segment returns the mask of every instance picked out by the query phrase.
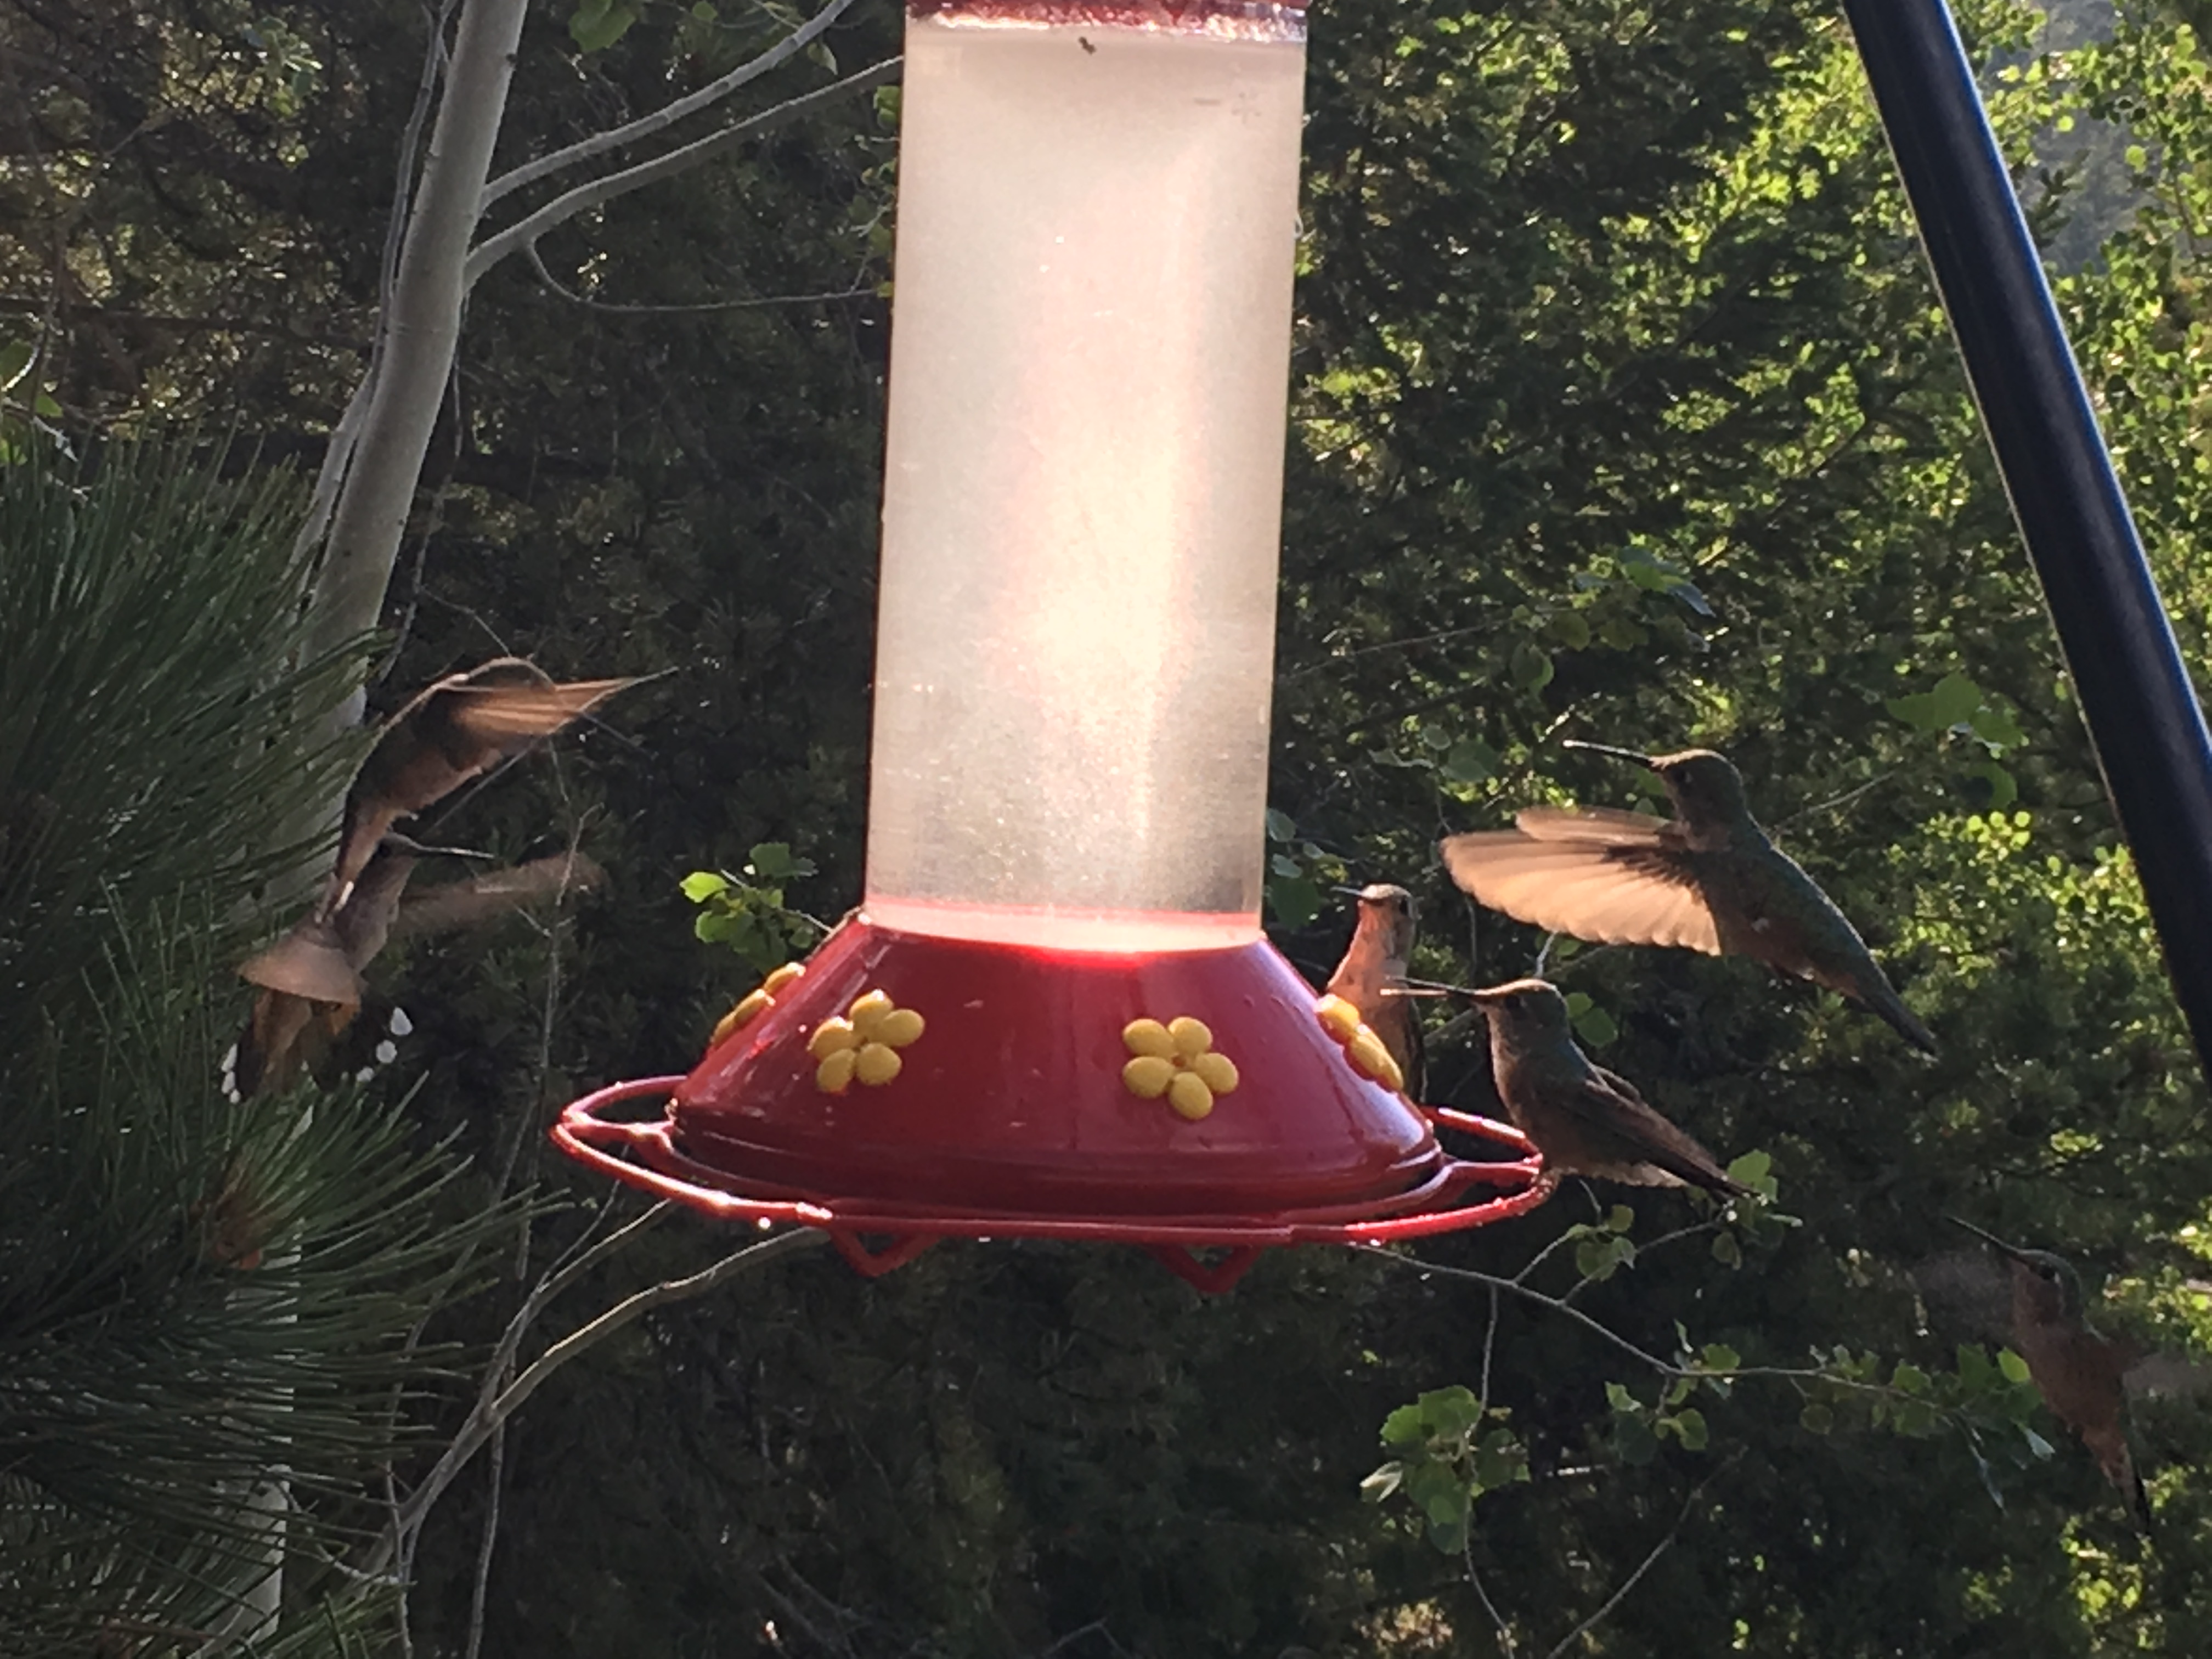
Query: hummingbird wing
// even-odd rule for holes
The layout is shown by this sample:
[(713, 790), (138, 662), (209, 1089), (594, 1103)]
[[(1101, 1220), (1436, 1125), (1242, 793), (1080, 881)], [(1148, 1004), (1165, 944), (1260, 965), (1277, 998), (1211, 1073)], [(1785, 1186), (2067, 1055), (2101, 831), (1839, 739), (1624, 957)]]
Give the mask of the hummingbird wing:
[(1442, 842), (1442, 855), (1455, 883), (1482, 903), (1525, 922), (1592, 942), (1682, 946), (1717, 956), (1722, 951), (1718, 930), (1697, 878), (1691, 852), (1676, 826), (1662, 819), (1620, 811), (1530, 808), (1517, 815), (1516, 830), (1454, 836)]
[(2009, 1271), (1985, 1249), (1970, 1247), (1932, 1255), (1912, 1265), (1908, 1273), (1920, 1300), (1925, 1324), (1949, 1334), (1969, 1333), (1987, 1340), (2009, 1345), (2013, 1342), (2012, 1291)]
[(2122, 1384), (2130, 1396), (2154, 1395), (2187, 1398), (2212, 1389), (2212, 1365), (2170, 1352), (2154, 1351), (2138, 1358), (2123, 1373)]
[(502, 658), (432, 684), (389, 720), (349, 789), (331, 891), (339, 895), (359, 876), (386, 834), (398, 819), (426, 809), (480, 774), (558, 731), (619, 691), (639, 682), (635, 678), (557, 683), (522, 658)]
[(1744, 1196), (1751, 1190), (1731, 1178), (1705, 1148), (1650, 1106), (1628, 1080), (1592, 1063), (1579, 1086), (1566, 1091), (1559, 1103), (1571, 1118), (1583, 1156), (1570, 1161), (1588, 1165), (1589, 1172), (1637, 1184), (1653, 1184), (1655, 1170), (1662, 1180), (1697, 1186), (1723, 1196)]
[(392, 920), (391, 933), (397, 938), (448, 931), (490, 921), (518, 908), (568, 891), (594, 889), (605, 883), (605, 872), (597, 862), (580, 852), (553, 855), (437, 886), (405, 900)]

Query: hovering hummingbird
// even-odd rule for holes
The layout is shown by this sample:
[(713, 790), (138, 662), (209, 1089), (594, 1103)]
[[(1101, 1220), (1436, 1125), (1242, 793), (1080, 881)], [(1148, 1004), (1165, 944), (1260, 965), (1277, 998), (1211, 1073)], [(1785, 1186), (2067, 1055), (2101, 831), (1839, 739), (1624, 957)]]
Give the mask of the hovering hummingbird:
[(2009, 1272), (2011, 1310), (2008, 1334), (2045, 1404), (2090, 1449), (2107, 1481), (2121, 1492), (2146, 1530), (2153, 1520), (2147, 1493), (2135, 1468), (2126, 1435), (2126, 1401), (2129, 1392), (2173, 1391), (2179, 1378), (2201, 1369), (2145, 1352), (2136, 1343), (2105, 1338), (2087, 1320), (2081, 1279), (2070, 1263), (2055, 1253), (2017, 1248), (1969, 1222), (1946, 1218), (2002, 1253)]
[(1488, 1018), (1493, 1070), (1500, 1097), (1512, 1121), (1536, 1145), (1545, 1161), (1547, 1182), (1571, 1172), (1637, 1185), (1694, 1185), (1723, 1197), (1747, 1195), (1752, 1190), (1733, 1179), (1702, 1146), (1655, 1110), (1626, 1079), (1593, 1063), (1574, 1041), (1566, 1001), (1553, 985), (1539, 979), (1524, 979), (1468, 994)]
[[(392, 830), (398, 819), (422, 811), (489, 769), (560, 729), (635, 681), (633, 678), (559, 684), (524, 658), (502, 657), (431, 683), (386, 721), (348, 790), (335, 861), (315, 908), (239, 971), (262, 991), (227, 1066), (231, 1085), (241, 1097), (286, 1083), (349, 1026), (363, 1000), (361, 973), (382, 949), (399, 917), (404, 889), (425, 849)], [(485, 890), (466, 903), (446, 898), (452, 919), (430, 925), (457, 926), (515, 907), (545, 890), (526, 879), (512, 893)]]
[(1375, 1032), (1400, 1068), (1407, 1097), (1418, 1101), (1425, 1083), (1425, 1058), (1420, 1026), (1409, 998), (1389, 994), (1403, 988), (1417, 930), (1417, 915), (1412, 895), (1403, 887), (1377, 883), (1358, 890), (1340, 889), (1357, 897), (1355, 928), (1346, 953), (1325, 987), (1327, 993), (1344, 999), (1358, 1010), (1361, 1021)]
[(1684, 946), (1706, 953), (1746, 955), (1781, 973), (1805, 978), (1860, 1003), (1926, 1053), (1937, 1052), (1935, 1037), (1898, 995), (1850, 922), (1796, 863), (1774, 846), (1748, 810), (1741, 775), (1722, 755), (1704, 749), (1655, 757), (1605, 745), (1577, 742), (1567, 744), (1634, 761), (1659, 775), (1677, 814), (1672, 822), (1640, 813), (1601, 809), (1528, 808), (1516, 814), (1516, 830), (1459, 835), (1444, 840), (1440, 849), (1455, 883), (1481, 902), (1526, 922), (1595, 942)]
[(441, 800), (465, 782), (556, 732), (617, 692), (639, 682), (632, 678), (558, 684), (526, 659), (505, 656), (438, 680), (420, 692), (386, 722), (348, 792), (337, 854), (323, 908), (332, 912), (343, 902), (347, 887), (362, 875), (394, 823)]

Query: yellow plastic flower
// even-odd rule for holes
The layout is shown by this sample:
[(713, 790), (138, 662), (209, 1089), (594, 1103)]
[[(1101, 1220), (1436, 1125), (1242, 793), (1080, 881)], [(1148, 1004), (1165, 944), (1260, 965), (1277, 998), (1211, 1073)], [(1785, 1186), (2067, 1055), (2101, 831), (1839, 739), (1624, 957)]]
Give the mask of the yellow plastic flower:
[(769, 974), (761, 986), (735, 1004), (714, 1027), (708, 1048), (712, 1048), (772, 1006), (776, 994), (802, 976), (805, 971), (803, 964), (786, 963)]
[(1355, 1069), (1395, 1091), (1403, 1092), (1405, 1080), (1402, 1071), (1379, 1036), (1361, 1020), (1357, 1007), (1347, 1000), (1334, 994), (1326, 994), (1316, 1000), (1316, 1012), (1326, 1030), (1343, 1045)]
[(1172, 1109), (1188, 1121), (1199, 1121), (1212, 1113), (1217, 1097), (1232, 1092), (1240, 1082), (1237, 1068), (1227, 1056), (1212, 1050), (1212, 1033), (1202, 1021), (1183, 1015), (1164, 1024), (1152, 1018), (1138, 1018), (1123, 1028), (1123, 1042), (1133, 1055), (1121, 1070), (1125, 1085), (1133, 1094), (1149, 1100), (1165, 1097)]
[(917, 1011), (897, 1007), (887, 994), (878, 988), (863, 994), (851, 1004), (845, 1017), (825, 1019), (809, 1041), (808, 1052), (817, 1062), (816, 1087), (825, 1093), (842, 1094), (855, 1080), (868, 1087), (886, 1085), (898, 1075), (903, 1063), (899, 1052), (921, 1037), (927, 1023)]

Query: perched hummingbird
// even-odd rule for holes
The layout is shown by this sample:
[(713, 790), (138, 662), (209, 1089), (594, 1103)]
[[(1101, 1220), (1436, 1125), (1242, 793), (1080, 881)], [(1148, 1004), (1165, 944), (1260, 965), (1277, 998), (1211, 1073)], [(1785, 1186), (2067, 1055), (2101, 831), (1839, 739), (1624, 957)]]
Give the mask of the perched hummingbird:
[(2053, 1253), (2018, 1248), (1955, 1216), (1947, 1218), (2001, 1252), (2010, 1272), (2010, 1338), (2045, 1405), (2090, 1449), (2107, 1481), (2122, 1493), (2145, 1528), (2153, 1517), (2146, 1492), (2135, 1468), (2126, 1435), (2125, 1407), (2128, 1392), (2168, 1385), (2143, 1374), (2148, 1362), (2158, 1360), (2129, 1340), (2109, 1340), (2087, 1322), (2081, 1279), (2069, 1261)]
[(1540, 979), (1524, 979), (1468, 994), (1488, 1018), (1493, 1070), (1500, 1097), (1512, 1121), (1537, 1146), (1545, 1161), (1547, 1182), (1571, 1172), (1637, 1185), (1696, 1185), (1720, 1196), (1745, 1196), (1752, 1190), (1732, 1178), (1702, 1146), (1651, 1108), (1629, 1082), (1593, 1063), (1574, 1041), (1566, 1001), (1555, 987)]
[(347, 793), (338, 853), (323, 907), (328, 913), (343, 901), (346, 888), (362, 874), (394, 822), (432, 805), (471, 779), (572, 722), (617, 692), (639, 682), (633, 678), (559, 684), (524, 659), (507, 656), (435, 681), (388, 720)]
[(1569, 744), (1647, 765), (1664, 781), (1677, 816), (1671, 821), (1632, 811), (1532, 807), (1517, 813), (1516, 830), (1457, 835), (1442, 842), (1442, 854), (1456, 884), (1483, 903), (1526, 922), (1595, 942), (1671, 945), (1753, 957), (1778, 972), (1810, 980), (1867, 1006), (1917, 1047), (1933, 1054), (1936, 1040), (1896, 993), (1850, 922), (1796, 863), (1777, 848), (1749, 812), (1741, 775), (1723, 756), (1703, 749), (1656, 757), (1595, 744)]
[(1341, 889), (1357, 896), (1355, 929), (1346, 953), (1325, 987), (1326, 993), (1342, 998), (1357, 1008), (1362, 1021), (1379, 1037), (1401, 1072), (1407, 1097), (1419, 1101), (1425, 1082), (1425, 1058), (1420, 1026), (1409, 998), (1388, 993), (1403, 988), (1417, 930), (1417, 915), (1412, 895), (1403, 887), (1377, 883), (1358, 890)]

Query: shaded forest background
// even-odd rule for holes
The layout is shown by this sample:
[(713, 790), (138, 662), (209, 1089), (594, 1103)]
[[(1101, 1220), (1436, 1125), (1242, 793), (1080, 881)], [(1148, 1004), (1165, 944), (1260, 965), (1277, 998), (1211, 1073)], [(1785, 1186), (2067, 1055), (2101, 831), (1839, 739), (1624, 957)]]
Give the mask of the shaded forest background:
[[(1298, 1251), (1266, 1261), (1232, 1297), (1199, 1297), (1132, 1251), (946, 1244), (878, 1283), (803, 1255), (660, 1310), (562, 1370), (430, 1517), (402, 1613), (301, 1548), (287, 1588), (301, 1651), (1205, 1659), (1208, 1656), (2201, 1654), (2212, 1645), (2212, 1455), (2202, 1403), (2153, 1407), (2138, 1422), (2157, 1513), (2147, 1543), (2080, 1448), (1922, 1318), (1909, 1271), (1955, 1248), (1953, 1211), (2082, 1266), (2094, 1318), (2151, 1345), (2212, 1347), (2212, 1123), (2049, 629), (2017, 544), (1841, 21), (1821, 5), (1383, 3), (1317, 12), (1310, 88), (1272, 785), (1270, 924), (1317, 976), (1341, 949), (1340, 880), (1398, 880), (1425, 907), (1418, 974), (1489, 983), (1528, 970), (1540, 939), (1492, 916), (1476, 920), (1435, 867), (1439, 835), (1541, 798), (1636, 805), (1638, 782), (1561, 738), (1725, 749), (1758, 808), (1875, 944), (1942, 1042), (1928, 1063), (1832, 999), (1772, 983), (1747, 963), (1607, 950), (1559, 957), (1561, 984), (1587, 999), (1584, 1036), (1650, 1098), (1725, 1156), (1759, 1150), (1795, 1223), (1717, 1232), (1686, 1197), (1572, 1186), (1527, 1220), (1421, 1247), (1422, 1258), (1516, 1273), (1573, 1223), (1600, 1229), (1531, 1280), (1655, 1355), (1730, 1352), (1748, 1365), (1806, 1370), (1662, 1396), (1664, 1382), (1586, 1325), (1375, 1255)], [(388, 1460), (403, 1487), (434, 1455), (525, 1288), (596, 1220), (609, 1195), (544, 1144), (552, 1112), (599, 1082), (687, 1065), (758, 969), (700, 941), (678, 882), (767, 842), (812, 869), (781, 882), (785, 902), (833, 917), (858, 897), (861, 854), (896, 100), (860, 99), (574, 222), (476, 290), (389, 614), (384, 708), (429, 678), (507, 650), (568, 678), (673, 671), (431, 827), (512, 860), (572, 843), (608, 872), (601, 891), (481, 935), (395, 950), (377, 975), (412, 1018), (399, 1058), (319, 1109), (301, 1149), (219, 1099), (215, 1061), (246, 1006), (228, 948), (264, 924), (237, 908), (265, 890), (228, 848), (275, 846), (283, 784), (173, 798), (182, 752), (153, 753), (106, 695), (9, 684), (0, 812), (73, 753), (134, 778), (0, 878), (76, 898), (18, 907), (2, 997), (11, 1140), (32, 1151), (123, 1144), (143, 1101), (182, 1123), (128, 1215), (44, 1181), (34, 1157), (0, 1187), (0, 1529), (27, 1552), (46, 1506), (108, 1516), (36, 1568), (0, 1566), (0, 1651), (185, 1651), (167, 1626), (100, 1605), (135, 1522), (71, 1486), (22, 1377), (126, 1340), (125, 1291), (68, 1304), (58, 1286), (95, 1280), (200, 1310), (212, 1328), (259, 1316), (201, 1215), (231, 1170), (251, 1170), (336, 1279), (400, 1285), (363, 1347), (389, 1357), (422, 1313), (429, 1340), (457, 1345), (357, 1386), (399, 1389), (398, 1451), (369, 1446), (319, 1505), (333, 1539), (374, 1534)], [(131, 434), (185, 429), (275, 549), (256, 567), (271, 593), (296, 499), (250, 495), (268, 469), (313, 471), (370, 338), (399, 138), (422, 73), (415, 8), (155, 0), (0, 3), (0, 360), (9, 489), (46, 504), (8, 519), (9, 562), (69, 511), (63, 440), (83, 461)], [(2205, 666), (2212, 70), (2188, 0), (2040, 34), (2041, 18), (1990, 3), (1963, 18), (2192, 666)], [(501, 141), (502, 166), (640, 113), (767, 45), (798, 20), (768, 6), (643, 7), (612, 42), (586, 51), (566, 5), (534, 9)], [(1368, 1503), (1378, 1430), (1395, 1408), (1464, 1383), (1506, 1414), (1462, 1553), (1438, 1550), (1403, 1498)], [(281, 616), (179, 646), (170, 678), (82, 635), (143, 697), (252, 700)], [(678, 1219), (566, 1291), (568, 1322), (731, 1244)], [(1439, 1036), (1440, 1098), (1490, 1108), (1486, 1066), (1464, 1023)], [(897, 50), (892, 9), (865, 6), (827, 37), (848, 69)], [(160, 1065), (116, 1036), (117, 998), (172, 1036)], [(22, 1103), (38, 1075), (103, 1109), (35, 1119)], [(96, 1212), (114, 1249), (94, 1264), (53, 1242)], [(810, 59), (747, 95), (748, 108), (827, 81)], [(527, 1216), (494, 1200), (532, 1188), (559, 1203)]]

